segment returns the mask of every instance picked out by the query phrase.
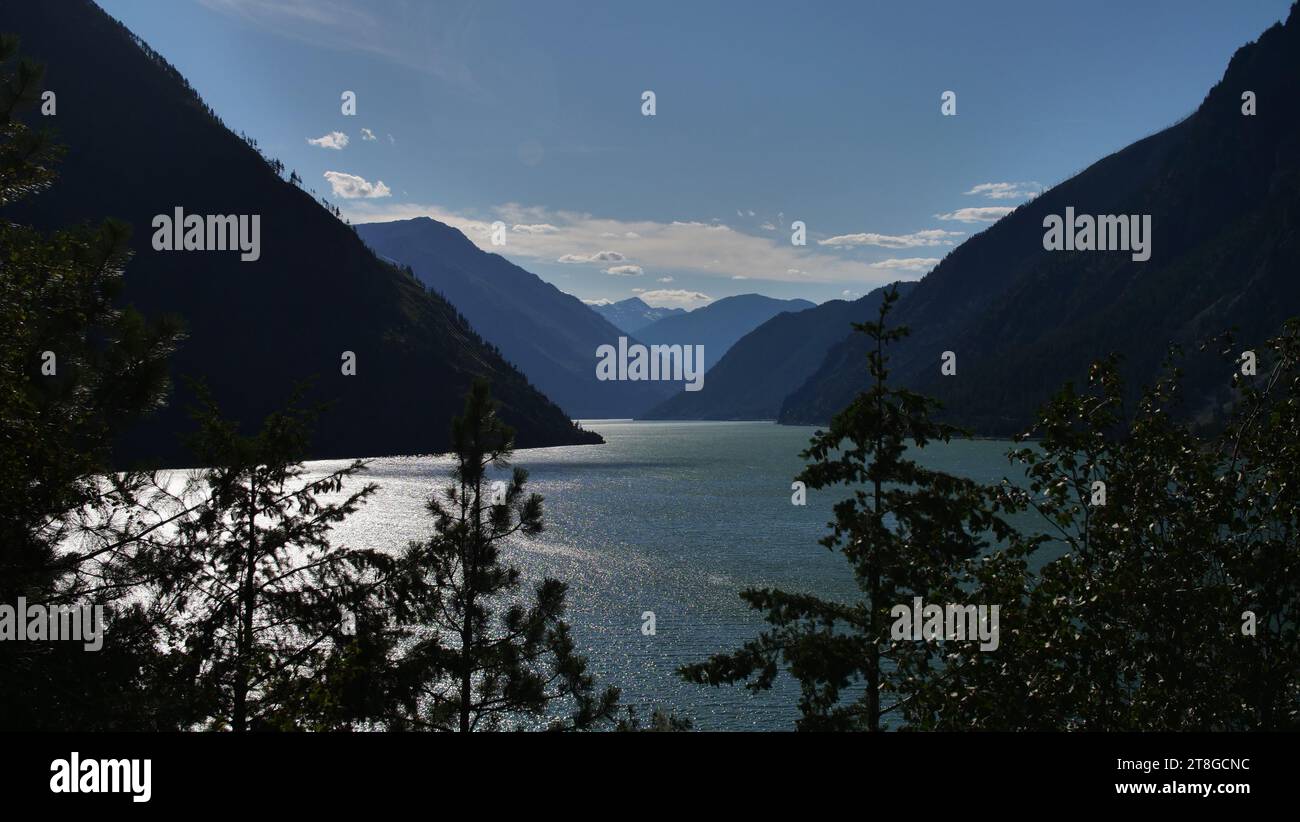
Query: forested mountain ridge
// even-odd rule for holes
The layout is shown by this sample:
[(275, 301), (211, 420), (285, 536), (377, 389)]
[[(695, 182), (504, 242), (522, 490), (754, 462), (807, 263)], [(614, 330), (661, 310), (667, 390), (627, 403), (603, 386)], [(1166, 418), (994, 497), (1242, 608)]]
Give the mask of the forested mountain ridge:
[[(1024, 427), (1041, 401), (1062, 381), (1083, 379), (1089, 362), (1112, 351), (1123, 356), (1123, 372), (1133, 389), (1152, 379), (1172, 342), (1193, 350), (1200, 339), (1236, 327), (1243, 346), (1263, 339), (1300, 308), (1300, 122), (1300, 15), (1294, 6), (1286, 24), (1276, 24), (1234, 55), (1222, 79), (1188, 118), (1097, 162), (1028, 203), (952, 251), (899, 305), (896, 320), (913, 333), (892, 352), (894, 373), (909, 387), (940, 397), (951, 419), (990, 436), (1012, 434)], [(1122, 251), (1045, 251), (1044, 218), (1069, 208), (1088, 215), (1151, 215), (1151, 259), (1141, 263)], [(779, 419), (791, 424), (824, 422), (866, 383), (865, 340), (856, 334), (833, 348), (820, 368), (785, 401)], [(1208, 421), (1222, 413), (1221, 396), (1210, 389), (1211, 374), (1199, 368), (1188, 372), (1189, 412)], [(942, 376), (939, 365), (945, 350), (956, 354), (957, 374)], [(1257, 114), (1243, 114), (1247, 91), (1255, 97)]]
[[(706, 375), (704, 391), (680, 393), (647, 413), (649, 419), (759, 420), (775, 419), (785, 398), (822, 364), (828, 351), (852, 331), (852, 325), (874, 318), (885, 289), (879, 288), (856, 300), (832, 300), (812, 308), (778, 314), (736, 342)], [(901, 295), (909, 293), (916, 283), (902, 282), (896, 284)]]
[(427, 217), (358, 225), (358, 233), (367, 244), (382, 256), (409, 267), (420, 281), (449, 300), (463, 314), (476, 331), (493, 344), (539, 388), (573, 418), (621, 418), (637, 416), (673, 393), (667, 383), (638, 381), (598, 381), (596, 374), (596, 351), (602, 344), (616, 345), (622, 331), (579, 300), (501, 256), (480, 249), (458, 230)]
[[(284, 167), (226, 128), (175, 69), (89, 0), (63, 2), (7, 4), (0, 11), (0, 30), (19, 35), (24, 53), (46, 66), (46, 85), (57, 94), (57, 116), (38, 119), (67, 150), (51, 190), (6, 212), (6, 218), (49, 228), (116, 217), (131, 225), (134, 256), (127, 269), (123, 299), (148, 316), (178, 314), (188, 335), (170, 362), (175, 389), (168, 405), (121, 444), (121, 460), (174, 464), (187, 458), (181, 437), (193, 427), (187, 415), (194, 398), (184, 378), (203, 380), (227, 415), (250, 428), (285, 400), (295, 384), (312, 378), (310, 398), (331, 403), (320, 424), (312, 456), (329, 457), (431, 452), (447, 449), (449, 424), (474, 378), (487, 376), (522, 447), (597, 442), (597, 435), (581, 430), (474, 332), (452, 306), (392, 266), (378, 260), (347, 224), (288, 179)], [(237, 251), (155, 251), (153, 219), (179, 208), (186, 214), (259, 216), (261, 245), (256, 259), (243, 261)], [(355, 376), (343, 375), (345, 351), (355, 355)], [(103, 93), (108, 76), (119, 93)]]

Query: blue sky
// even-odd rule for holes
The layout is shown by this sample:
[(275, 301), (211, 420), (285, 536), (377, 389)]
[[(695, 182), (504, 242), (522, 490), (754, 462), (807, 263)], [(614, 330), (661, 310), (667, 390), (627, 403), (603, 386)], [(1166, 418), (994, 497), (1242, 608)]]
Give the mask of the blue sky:
[[(1290, 0), (1156, 0), (1108, 2), (858, 2), (798, 4), (767, 2), (440, 2), (417, 0), (97, 0), (177, 67), (231, 128), (246, 131), (356, 223), (428, 215), (460, 227), (474, 240), (587, 301), (643, 295), (652, 304), (695, 308), (711, 299), (748, 292), (821, 300), (856, 296), (893, 279), (918, 279), (948, 251), (1035, 192), (1191, 112), (1220, 77), (1233, 51), (1287, 15)], [(509, 227), (503, 248), (491, 246), (488, 227), (498, 219)], [(357, 92), (357, 116), (342, 116), (340, 94)], [(957, 93), (957, 116), (942, 117), (940, 95)], [(792, 246), (790, 224), (807, 224), (807, 246)], [(645, 90), (656, 93), (656, 116), (641, 115)]]

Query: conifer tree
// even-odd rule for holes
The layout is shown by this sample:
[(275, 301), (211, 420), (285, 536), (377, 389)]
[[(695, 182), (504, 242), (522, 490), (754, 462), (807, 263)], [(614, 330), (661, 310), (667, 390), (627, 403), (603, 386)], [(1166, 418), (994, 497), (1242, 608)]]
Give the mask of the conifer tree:
[(463, 414), (453, 421), (452, 436), (455, 463), (450, 484), (427, 503), (435, 531), (428, 540), (411, 543), (401, 559), (390, 594), (395, 616), (410, 634), (411, 644), (396, 664), (395, 680), (401, 694), (401, 709), (387, 723), (393, 728), (453, 731), (516, 730), (542, 726), (553, 730), (584, 729), (615, 720), (618, 694), (614, 687), (599, 690), (575, 644), (565, 617), (567, 585), (549, 577), (537, 583), (530, 599), (522, 591), (521, 572), (502, 558), (503, 543), (515, 535), (532, 537), (543, 530), (542, 497), (525, 491), (528, 472), (516, 466), (508, 480), (495, 487), (490, 470), (509, 468), (515, 433), (499, 417), (487, 383), (479, 379), (467, 394)]
[(197, 458), (206, 466), (186, 496), (201, 495), (203, 502), (178, 524), (175, 559), (154, 595), (176, 605), (171, 634), (183, 643), (195, 681), (199, 711), (210, 727), (240, 730), (310, 727), (317, 708), (313, 703), (324, 667), (353, 644), (357, 625), (373, 608), (375, 584), (390, 565), (382, 552), (332, 545), (330, 529), (356, 511), (378, 487), (371, 483), (346, 493), (343, 487), (366, 469), (357, 459), (315, 478), (302, 466), (314, 413), (294, 406), (269, 415), (256, 436), (242, 436), (206, 397), (193, 447)]
[(748, 589), (740, 595), (752, 608), (763, 612), (771, 627), (738, 649), (680, 669), (686, 680), (715, 686), (745, 682), (753, 690), (769, 689), (784, 670), (801, 685), (799, 730), (883, 730), (887, 714), (896, 707), (883, 702), (907, 680), (929, 675), (937, 646), (932, 642), (893, 638), (891, 610), (895, 605), (911, 605), (914, 596), (940, 604), (964, 601), (958, 582), (963, 564), (986, 546), (988, 536), (1004, 537), (1011, 531), (997, 514), (992, 492), (969, 480), (927, 469), (907, 457), (907, 450), (947, 442), (959, 431), (932, 420), (937, 402), (889, 384), (887, 345), (907, 335), (905, 327), (888, 327), (884, 321), (898, 299), (896, 288), (883, 298), (876, 321), (854, 325), (875, 343), (868, 357), (872, 385), (833, 418), (828, 431), (818, 431), (802, 456), (810, 462), (798, 478), (813, 489), (844, 486), (850, 495), (835, 506), (829, 533), (820, 543), (844, 555), (862, 594), (854, 601), (844, 602), (774, 589)]
[[(1142, 393), (1132, 413), (1126, 407), (1115, 356), (1095, 363), (1083, 390), (1068, 385), (1045, 405), (1032, 432), (1038, 441), (1011, 454), (1029, 477), (1023, 503), (1037, 511), (1044, 532), (1028, 542), (996, 551), (972, 576), (975, 595), (1004, 603), (1003, 621), (1015, 625), (996, 657), (961, 647), (948, 648), (945, 676), (919, 685), (909, 705), (912, 723), (921, 728), (1020, 730), (1275, 730), (1300, 726), (1300, 497), (1294, 483), (1300, 436), (1300, 327), (1294, 321), (1259, 351), (1259, 374), (1243, 375), (1236, 362), (1229, 363), (1238, 392), (1227, 426), (1202, 439), (1180, 411), (1182, 375), (1171, 355), (1163, 376)], [(1051, 548), (1056, 556), (1034, 556)]]
[[(138, 604), (122, 597), (149, 570), (149, 558), (134, 538), (141, 496), (152, 487), (147, 473), (112, 471), (112, 446), (117, 436), (162, 402), (168, 390), (166, 360), (180, 336), (179, 323), (168, 318), (152, 323), (118, 302), (127, 254), (128, 229), (118, 222), (46, 233), (0, 216), (0, 469), (0, 600), (13, 608), (21, 596), (28, 606), (104, 606), (103, 648), (91, 653), (75, 642), (0, 642), (0, 729), (102, 729), (174, 727), (175, 716), (165, 699), (174, 670), (156, 648), (156, 623)], [(62, 153), (49, 134), (28, 128), (19, 115), (37, 102), (42, 86), (42, 68), (18, 57), (17, 39), (0, 35), (0, 207), (10, 207), (45, 190), (55, 179), (54, 167)]]

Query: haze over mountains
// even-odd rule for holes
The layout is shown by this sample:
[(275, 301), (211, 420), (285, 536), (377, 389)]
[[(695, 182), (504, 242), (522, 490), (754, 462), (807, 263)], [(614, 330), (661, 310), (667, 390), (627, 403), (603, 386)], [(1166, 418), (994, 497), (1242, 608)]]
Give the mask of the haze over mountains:
[[(604, 306), (586, 304), (502, 257), (479, 248), (460, 231), (427, 217), (358, 225), (357, 232), (374, 251), (394, 263), (410, 266), (419, 280), (448, 299), (467, 318), (469, 324), (573, 418), (637, 418), (683, 389), (680, 383), (653, 381), (598, 381), (595, 371), (596, 351), (602, 344), (616, 345), (621, 335), (646, 344), (704, 345), (706, 369), (718, 360), (736, 341), (778, 313), (812, 307), (807, 300), (782, 300), (751, 294), (725, 298), (693, 311), (654, 308), (635, 298)], [(623, 326), (612, 322), (607, 316), (619, 319)]]
[[(910, 326), (913, 336), (894, 347), (892, 367), (902, 383), (942, 399), (952, 418), (984, 434), (1012, 434), (1027, 426), (1036, 407), (1067, 379), (1083, 381), (1090, 361), (1113, 351), (1121, 354), (1129, 381), (1151, 382), (1171, 341), (1193, 350), (1198, 339), (1237, 326), (1243, 349), (1264, 339), (1300, 308), (1300, 56), (1300, 7), (1293, 6), (1289, 18), (1236, 52), (1223, 77), (1192, 116), (1101, 160), (1025, 205), (952, 251), (901, 303), (892, 321)], [(1044, 251), (1044, 217), (1064, 214), (1067, 207), (1088, 215), (1152, 215), (1151, 260), (1135, 263), (1128, 252)], [(865, 339), (847, 335), (822, 365), (785, 403), (778, 418), (785, 423), (824, 423), (866, 384)], [(1208, 421), (1219, 409), (1206, 381), (1232, 367), (1199, 362), (1188, 378), (1190, 412)], [(946, 350), (957, 354), (957, 376), (940, 375), (940, 356)], [(1243, 92), (1257, 96), (1257, 115), (1243, 116)]]
[[(255, 150), (219, 123), (176, 71), (159, 59), (146, 54), (128, 31), (88, 0), (55, 3), (6, 3), (0, 11), (0, 30), (20, 35), (22, 53), (47, 66), (46, 84), (58, 93), (58, 115), (43, 122), (68, 149), (55, 185), (20, 208), (6, 209), (6, 218), (52, 228), (114, 216), (132, 225), (135, 256), (127, 268), (124, 298), (150, 317), (166, 312), (180, 315), (190, 335), (171, 361), (177, 389), (167, 408), (123, 444), (122, 458), (170, 462), (188, 459), (179, 435), (194, 428), (186, 414), (192, 398), (181, 376), (205, 379), (225, 413), (248, 431), (288, 398), (295, 383), (316, 376), (314, 398), (335, 403), (320, 420), (315, 456), (364, 456), (445, 450), (451, 417), (461, 412), (462, 396), (477, 375), (490, 378), (504, 418), (517, 427), (520, 446), (598, 442), (600, 437), (573, 427), (568, 417), (463, 324), (453, 307), (371, 253), (351, 229), (278, 174)], [(260, 260), (241, 263), (238, 252), (157, 252), (151, 246), (151, 219), (181, 206), (189, 214), (260, 214)], [(340, 373), (345, 350), (356, 353), (357, 376)]]
[(370, 247), (388, 259), (410, 266), (419, 280), (448, 299), (467, 319), (472, 327), (524, 373), (531, 382), (573, 418), (624, 418), (637, 416), (673, 393), (673, 386), (664, 382), (628, 381), (598, 381), (595, 369), (597, 347), (606, 344), (616, 345), (623, 332), (579, 300), (498, 255), (482, 251), (459, 230), (426, 217), (416, 219), (358, 225), (357, 232)]
[(801, 299), (778, 299), (756, 294), (745, 294), (720, 299), (705, 306), (683, 314), (666, 317), (640, 329), (636, 337), (645, 344), (688, 345), (703, 345), (705, 366), (708, 370), (741, 338), (771, 318), (783, 312), (803, 310), (815, 306), (810, 301)]
[[(760, 420), (776, 418), (786, 397), (798, 388), (823, 362), (828, 351), (852, 332), (852, 324), (875, 319), (885, 288), (879, 288), (856, 300), (833, 300), (807, 309), (777, 314), (736, 342), (706, 374), (706, 390), (680, 393), (646, 413), (647, 419)], [(909, 294), (917, 283), (901, 282), (896, 284), (901, 295)]]
[(663, 318), (687, 313), (685, 309), (679, 308), (653, 307), (647, 304), (638, 296), (615, 302), (599, 303), (586, 303), (595, 311), (619, 329), (629, 334), (634, 334), (643, 328)]

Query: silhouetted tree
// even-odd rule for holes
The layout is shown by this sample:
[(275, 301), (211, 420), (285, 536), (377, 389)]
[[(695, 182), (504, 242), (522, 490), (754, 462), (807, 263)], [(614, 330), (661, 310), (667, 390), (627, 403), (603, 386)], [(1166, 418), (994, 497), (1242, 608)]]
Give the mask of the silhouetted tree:
[(395, 617), (412, 632), (412, 644), (397, 663), (397, 680), (403, 694), (402, 712), (387, 723), (396, 728), (460, 731), (523, 729), (541, 723), (552, 729), (584, 729), (615, 718), (618, 689), (598, 690), (563, 618), (566, 605), (566, 584), (548, 577), (536, 585), (531, 602), (519, 592), (521, 572), (501, 559), (502, 542), (515, 535), (533, 536), (543, 529), (542, 498), (524, 491), (528, 472), (516, 466), (509, 481), (493, 489), (488, 470), (508, 467), (513, 448), (514, 432), (499, 419), (486, 382), (479, 380), (467, 395), (463, 415), (454, 420), (452, 430), (455, 464), (451, 485), (427, 503), (435, 525), (431, 539), (412, 543), (404, 553), (392, 592)]
[(799, 681), (801, 689), (799, 730), (882, 730), (882, 717), (893, 708), (882, 706), (882, 696), (910, 678), (928, 676), (937, 647), (933, 642), (891, 639), (891, 607), (911, 604), (915, 595), (942, 604), (964, 601), (958, 581), (962, 564), (986, 546), (987, 533), (1004, 539), (1012, 532), (996, 513), (995, 494), (973, 482), (922, 467), (905, 456), (910, 447), (924, 448), (932, 442), (947, 442), (958, 430), (930, 421), (936, 401), (889, 385), (886, 346), (908, 334), (904, 327), (887, 328), (884, 321), (898, 298), (896, 289), (884, 295), (876, 321), (853, 325), (875, 343), (868, 356), (872, 385), (833, 418), (828, 431), (818, 431), (802, 457), (811, 461), (798, 478), (814, 489), (844, 484), (851, 495), (834, 506), (835, 518), (822, 544), (843, 554), (861, 591), (861, 598), (849, 603), (774, 589), (748, 589), (740, 595), (752, 608), (762, 611), (771, 627), (738, 649), (680, 669), (687, 681), (714, 686), (744, 682), (753, 690), (769, 689), (783, 669)]
[[(1182, 375), (1170, 359), (1164, 377), (1144, 392), (1131, 415), (1124, 408), (1125, 392), (1114, 357), (1094, 364), (1084, 391), (1067, 386), (1041, 410), (1034, 432), (1042, 441), (1012, 453), (1030, 477), (1024, 502), (1039, 512), (1048, 532), (1030, 543), (997, 551), (976, 568), (971, 580), (978, 596), (1004, 603), (1002, 621), (1013, 626), (996, 655), (950, 647), (943, 676), (919, 685), (908, 707), (913, 725), (924, 728), (1143, 730), (1230, 730), (1295, 728), (1300, 721), (1300, 491), (1294, 482), (1300, 453), (1300, 327), (1293, 321), (1259, 353), (1259, 375), (1247, 377), (1231, 364), (1239, 391), (1229, 424), (1208, 441), (1199, 440), (1177, 415)], [(1033, 553), (1051, 547), (1061, 556), (1035, 563)]]
[(206, 400), (195, 441), (195, 454), (206, 467), (189, 493), (203, 496), (203, 503), (178, 523), (176, 560), (155, 596), (176, 603), (173, 633), (184, 645), (209, 724), (234, 730), (301, 727), (314, 710), (309, 704), (330, 655), (351, 645), (358, 617), (372, 608), (373, 584), (389, 565), (387, 554), (337, 546), (328, 541), (332, 527), (356, 511), (378, 487), (370, 483), (331, 502), (321, 497), (342, 494), (345, 483), (366, 469), (362, 461), (353, 461), (318, 478), (311, 478), (301, 462), (308, 449), (310, 424), (315, 414), (295, 407), (269, 415), (256, 436), (243, 436)]
[[(174, 727), (169, 694), (170, 660), (156, 649), (156, 625), (142, 607), (123, 596), (149, 571), (150, 562), (135, 539), (140, 498), (151, 486), (148, 474), (110, 472), (114, 437), (160, 404), (167, 393), (166, 359), (181, 334), (175, 320), (149, 324), (136, 312), (116, 305), (127, 255), (127, 228), (118, 222), (45, 234), (0, 218), (0, 408), (0, 601), (14, 608), (20, 596), (30, 605), (102, 605), (107, 618), (102, 650), (88, 653), (79, 642), (0, 642), (0, 728), (63, 729)], [(54, 179), (53, 165), (62, 153), (45, 133), (34, 132), (18, 119), (18, 112), (36, 101), (42, 87), (42, 68), (17, 57), (17, 38), (2, 36), (0, 48), (0, 207), (42, 192)]]

